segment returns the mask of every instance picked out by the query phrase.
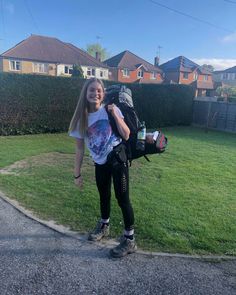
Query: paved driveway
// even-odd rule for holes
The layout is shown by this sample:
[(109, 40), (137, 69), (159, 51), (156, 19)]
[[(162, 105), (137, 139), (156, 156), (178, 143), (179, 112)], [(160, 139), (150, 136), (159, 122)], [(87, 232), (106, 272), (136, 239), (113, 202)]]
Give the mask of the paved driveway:
[(236, 294), (236, 261), (207, 262), (195, 259), (172, 257), (151, 256), (139, 254), (134, 254), (122, 259), (115, 260), (108, 257), (109, 250), (107, 246), (90, 243), (82, 239), (77, 239), (63, 235), (28, 218), (0, 198), (0, 295), (7, 295), (19, 294), (23, 295), (44, 294), (66, 295), (91, 294), (156, 294), (175, 295), (182, 294), (231, 295)]

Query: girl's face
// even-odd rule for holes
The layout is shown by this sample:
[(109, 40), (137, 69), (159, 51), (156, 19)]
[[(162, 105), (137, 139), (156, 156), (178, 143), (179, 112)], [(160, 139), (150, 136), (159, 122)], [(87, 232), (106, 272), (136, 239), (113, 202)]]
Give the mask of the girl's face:
[(89, 107), (90, 111), (94, 111), (98, 110), (104, 98), (104, 92), (103, 88), (101, 84), (97, 82), (93, 82), (88, 86), (87, 90), (87, 94), (86, 96), (88, 103), (89, 101)]

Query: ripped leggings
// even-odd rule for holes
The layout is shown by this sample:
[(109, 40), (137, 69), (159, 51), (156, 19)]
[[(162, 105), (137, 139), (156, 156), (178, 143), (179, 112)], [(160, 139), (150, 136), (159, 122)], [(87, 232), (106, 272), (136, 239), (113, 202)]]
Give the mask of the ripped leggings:
[(121, 209), (123, 216), (125, 228), (128, 231), (133, 229), (134, 221), (134, 215), (132, 206), (129, 197), (129, 169), (127, 163), (120, 163), (118, 167), (114, 167), (113, 165), (109, 163), (102, 164), (104, 165), (95, 164), (95, 172), (96, 182), (100, 197), (100, 203), (101, 215), (102, 219), (108, 219), (110, 216), (111, 189), (112, 178), (113, 178), (113, 182), (115, 193), (116, 198)]

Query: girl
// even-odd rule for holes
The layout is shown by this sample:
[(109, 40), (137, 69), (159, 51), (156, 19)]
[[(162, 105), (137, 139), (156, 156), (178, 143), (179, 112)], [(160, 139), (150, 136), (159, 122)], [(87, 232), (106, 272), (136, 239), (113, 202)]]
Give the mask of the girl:
[[(123, 156), (121, 160), (115, 157), (114, 150), (122, 150), (122, 140), (128, 140), (130, 131), (123, 118), (121, 111), (114, 105), (107, 105), (107, 110), (102, 104), (104, 97), (104, 86), (102, 80), (93, 78), (86, 81), (81, 91), (78, 103), (70, 124), (69, 131), (71, 136), (76, 138), (76, 152), (74, 173), (75, 183), (81, 189), (83, 185), (83, 179), (81, 171), (84, 153), (84, 143), (85, 143), (95, 164), (95, 173), (96, 183), (100, 198), (100, 204), (101, 218), (98, 222), (96, 227), (89, 235), (88, 239), (92, 241), (98, 241), (109, 235), (109, 228), (111, 189), (111, 183), (112, 179), (117, 200), (122, 212), (125, 227), (124, 232), (124, 236), (119, 245), (110, 251), (111, 257), (122, 257), (128, 254), (135, 252), (137, 248), (134, 238), (134, 215), (132, 206), (129, 197), (129, 184), (128, 165)], [(107, 111), (111, 113), (116, 123), (117, 128), (119, 132), (119, 136), (113, 132), (109, 121)]]

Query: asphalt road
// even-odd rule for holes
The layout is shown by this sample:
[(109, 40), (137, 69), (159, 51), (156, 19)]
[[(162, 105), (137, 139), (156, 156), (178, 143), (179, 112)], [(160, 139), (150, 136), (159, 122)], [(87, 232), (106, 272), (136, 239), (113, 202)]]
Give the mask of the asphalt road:
[(44, 294), (66, 295), (81, 294), (143, 294), (182, 295), (186, 294), (223, 295), (236, 295), (236, 260), (226, 261), (204, 261), (197, 259), (155, 256), (138, 254), (133, 254), (118, 260), (109, 258), (109, 248), (105, 245), (94, 244), (82, 239), (77, 239), (63, 235), (35, 221), (28, 218), (13, 207), (0, 198), (0, 295), (10, 295), (19, 294), (23, 295)]

